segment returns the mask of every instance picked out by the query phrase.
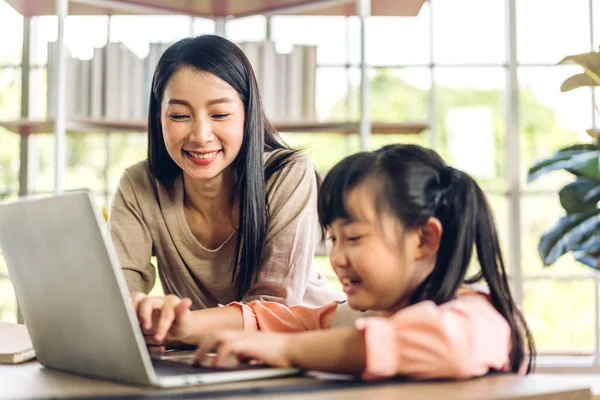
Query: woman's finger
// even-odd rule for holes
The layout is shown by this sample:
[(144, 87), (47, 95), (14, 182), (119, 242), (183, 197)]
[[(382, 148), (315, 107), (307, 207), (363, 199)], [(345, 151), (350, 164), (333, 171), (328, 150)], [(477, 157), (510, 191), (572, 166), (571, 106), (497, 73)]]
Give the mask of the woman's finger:
[(175, 319), (175, 313), (174, 309), (181, 301), (178, 297), (174, 296), (168, 296), (164, 298), (164, 302), (163, 306), (161, 310), (160, 318), (156, 327), (155, 332), (155, 339), (160, 342), (160, 341), (164, 340), (173, 323)]
[(140, 292), (133, 292), (131, 296), (131, 299), (133, 304), (134, 310), (136, 311), (136, 315), (137, 313), (139, 305), (140, 302), (148, 296), (144, 293)]
[(183, 298), (180, 303), (176, 306), (174, 310), (175, 312), (175, 316), (176, 320), (179, 320), (190, 308), (192, 304), (192, 303), (191, 299), (187, 298)]
[(152, 327), (152, 315), (154, 310), (160, 310), (163, 305), (163, 299), (159, 297), (149, 297), (141, 301), (139, 305), (138, 312), (138, 318), (144, 330), (149, 331)]

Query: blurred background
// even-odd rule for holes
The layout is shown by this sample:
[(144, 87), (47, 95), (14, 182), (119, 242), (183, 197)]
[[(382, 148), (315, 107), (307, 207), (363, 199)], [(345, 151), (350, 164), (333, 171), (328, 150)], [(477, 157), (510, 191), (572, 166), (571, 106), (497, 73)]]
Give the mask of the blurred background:
[[(372, 150), (388, 143), (415, 143), (436, 148), (449, 163), (472, 174), (487, 193), (497, 219), (515, 293), (525, 313), (541, 353), (565, 355), (593, 355), (598, 346), (598, 274), (566, 255), (550, 267), (543, 267), (536, 250), (541, 234), (563, 214), (556, 192), (571, 178), (562, 172), (526, 184), (527, 168), (567, 144), (590, 140), (585, 131), (596, 124), (592, 93), (589, 87), (562, 94), (559, 87), (566, 78), (580, 71), (576, 66), (556, 65), (564, 56), (596, 50), (600, 39), (600, 0), (514, 0), (515, 13), (510, 13), (507, 0), (425, 0), (416, 16), (373, 16), (366, 19), (366, 57), (371, 120), (398, 125), (384, 133), (373, 132), (368, 145)], [(149, 56), (152, 43), (169, 43), (187, 36), (213, 32), (223, 22), (225, 36), (237, 43), (272, 41), (278, 54), (290, 53), (298, 45), (317, 46), (313, 119), (319, 123), (359, 120), (360, 52), (360, 20), (357, 16), (259, 15), (221, 21), (184, 15), (101, 15), (93, 16), (69, 16), (66, 20), (65, 43), (72, 58), (85, 61), (94, 58), (94, 49), (118, 41), (141, 60)], [(48, 118), (48, 86), (47, 63), (48, 43), (57, 40), (57, 18), (53, 16), (32, 17), (29, 22), (7, 1), (0, 0), (0, 122), (0, 181), (0, 200), (18, 198), (23, 155), (27, 152), (28, 194), (52, 193), (54, 186), (54, 138), (52, 134), (19, 135), (22, 112), (22, 71), (24, 22), (32, 25), (28, 119), (44, 121)], [(87, 188), (95, 192), (99, 206), (108, 209), (113, 191), (124, 168), (146, 157), (146, 136), (142, 130), (113, 128), (103, 131), (82, 129), (67, 136), (65, 189)], [(303, 132), (299, 126), (281, 134), (290, 145), (303, 148), (322, 175), (340, 159), (360, 149), (360, 136), (316, 127)], [(0, 320), (17, 321), (17, 307), (10, 280), (0, 278)], [(331, 277), (327, 257), (314, 258), (320, 272)], [(6, 276), (6, 267), (0, 253), (0, 275)], [(423, 128), (405, 129), (407, 122)]]

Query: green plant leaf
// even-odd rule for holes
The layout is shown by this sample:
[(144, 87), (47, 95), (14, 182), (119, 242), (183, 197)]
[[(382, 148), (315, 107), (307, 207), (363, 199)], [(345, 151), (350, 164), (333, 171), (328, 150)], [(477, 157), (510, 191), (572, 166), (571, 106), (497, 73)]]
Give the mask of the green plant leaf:
[(568, 56), (562, 59), (558, 64), (575, 64), (580, 65), (585, 70), (583, 75), (589, 78), (587, 82), (592, 84), (573, 85), (574, 81), (572, 81), (569, 85), (573, 86), (569, 89), (563, 90), (563, 87), (567, 85), (567, 82), (573, 78), (573, 77), (567, 79), (561, 87), (561, 91), (565, 91), (577, 88), (583, 86), (595, 86), (600, 85), (600, 53), (596, 52), (590, 52), (581, 54)]
[(600, 250), (600, 234), (595, 233), (582, 243), (578, 248), (573, 251), (576, 252), (580, 252), (588, 254), (597, 254)]
[(568, 214), (591, 212), (597, 208), (597, 204), (600, 199), (600, 181), (596, 179), (587, 177), (579, 177), (576, 181), (569, 184), (562, 188), (559, 193), (560, 203)]
[(585, 74), (577, 74), (566, 79), (562, 84), (560, 88), (561, 92), (566, 92), (580, 87), (584, 87), (599, 86), (600, 84), (591, 77)]
[[(598, 185), (587, 193), (582, 200), (587, 201), (593, 201), (595, 200), (596, 202), (600, 201), (600, 185), (599, 185)], [(599, 184), (600, 184), (600, 181), (596, 180)]]
[(587, 145), (579, 145), (570, 147), (559, 151), (549, 158), (537, 163), (529, 169), (527, 179), (530, 182), (549, 172), (561, 169), (565, 169), (578, 176), (580, 175), (592, 177), (598, 176), (598, 159), (600, 152), (597, 145), (592, 144)]
[(545, 266), (553, 264), (559, 257), (568, 252), (579, 249), (583, 243), (600, 230), (600, 210), (596, 210), (592, 212), (583, 214), (573, 214), (562, 217), (556, 224), (541, 237), (538, 248), (538, 252)]
[(600, 256), (600, 234), (595, 234), (589, 238), (576, 250), (574, 250), (573, 254), (576, 260), (582, 263), (587, 266), (591, 267), (595, 269), (599, 269), (598, 263), (598, 259)]
[(576, 256), (575, 259), (579, 262), (594, 269), (599, 269), (598, 266), (598, 259), (594, 256), (583, 254), (585, 255)]

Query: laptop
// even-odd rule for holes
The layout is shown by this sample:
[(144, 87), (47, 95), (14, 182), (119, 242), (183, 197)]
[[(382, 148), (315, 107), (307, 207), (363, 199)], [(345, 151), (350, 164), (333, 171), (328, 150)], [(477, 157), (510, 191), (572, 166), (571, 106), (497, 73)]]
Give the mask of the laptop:
[(242, 364), (231, 368), (197, 367), (180, 362), (150, 358), (120, 265), (104, 219), (88, 192), (72, 192), (45, 198), (24, 198), (13, 202), (0, 204), (0, 248), (5, 259), (15, 292), (39, 362), (46, 367), (78, 374), (135, 384), (167, 387), (265, 378), (297, 374), (299, 369)]

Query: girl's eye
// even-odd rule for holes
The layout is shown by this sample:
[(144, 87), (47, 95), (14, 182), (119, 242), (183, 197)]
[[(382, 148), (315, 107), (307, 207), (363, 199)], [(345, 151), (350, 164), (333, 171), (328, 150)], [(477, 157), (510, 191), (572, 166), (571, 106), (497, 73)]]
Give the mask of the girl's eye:
[(187, 115), (176, 114), (172, 114), (171, 116), (170, 114), (171, 119), (176, 120), (183, 120), (189, 118), (189, 116)]
[(362, 236), (349, 236), (348, 238), (347, 236), (347, 241), (352, 243), (356, 242), (362, 238)]
[(336, 240), (336, 238), (332, 236), (330, 236), (326, 238), (326, 240), (332, 242), (333, 244)]
[(219, 119), (223, 119), (229, 116), (231, 114), (227, 113), (223, 113), (225, 114), (215, 114), (214, 113), (213, 118), (218, 120)]

